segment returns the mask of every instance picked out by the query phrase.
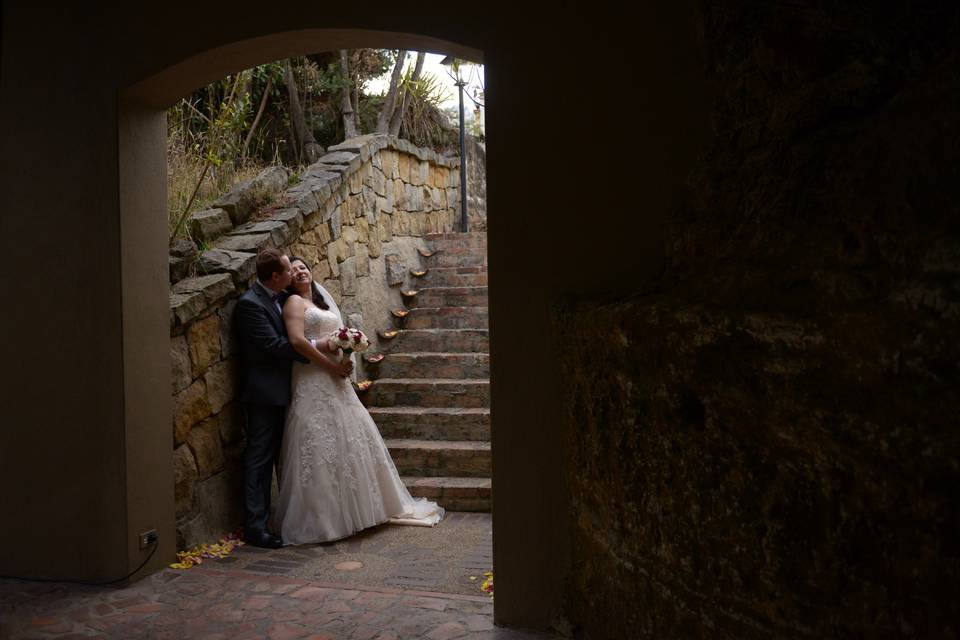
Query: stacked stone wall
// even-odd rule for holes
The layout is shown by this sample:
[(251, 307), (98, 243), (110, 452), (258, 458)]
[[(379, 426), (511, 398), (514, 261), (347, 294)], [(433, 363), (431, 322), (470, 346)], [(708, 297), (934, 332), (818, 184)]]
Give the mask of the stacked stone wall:
[(960, 164), (959, 7), (942, 3), (756, 3), (726, 0), (700, 7), (706, 64), (715, 92), (715, 139), (689, 181), (684, 204), (670, 218), (667, 270), (656, 285), (619, 304), (574, 303), (557, 317), (569, 448), (571, 562), (565, 612), (582, 638), (953, 638), (960, 632), (960, 603), (954, 593), (960, 578), (960, 429), (960, 204), (956, 169)]
[(212, 540), (243, 523), (242, 454), (244, 443), (244, 413), (236, 398), (239, 360), (232, 328), (232, 313), (238, 296), (255, 282), (255, 253), (263, 247), (276, 247), (305, 259), (313, 273), (338, 303), (348, 324), (363, 328), (377, 350), (378, 333), (393, 327), (389, 310), (402, 307), (401, 290), (410, 280), (409, 270), (419, 268), (423, 234), (453, 230), (459, 209), (459, 159), (443, 157), (399, 139), (383, 136), (366, 136), (338, 144), (296, 178), (277, 166), (222, 197), (211, 209), (191, 215), (189, 222), (194, 238), (207, 248), (201, 254), (192, 242), (179, 242), (171, 252), (171, 295), (170, 312), (175, 490), (178, 542), (181, 548)]
[(485, 143), (481, 142), (474, 136), (468, 136), (465, 141), (466, 146), (467, 200), (468, 226), (470, 231), (487, 231), (486, 167), (486, 156)]

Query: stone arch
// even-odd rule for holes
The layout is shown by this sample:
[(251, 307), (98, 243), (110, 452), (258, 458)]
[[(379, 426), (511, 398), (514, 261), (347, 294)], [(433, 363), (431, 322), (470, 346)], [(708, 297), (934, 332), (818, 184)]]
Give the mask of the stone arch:
[(371, 47), (441, 52), (477, 62), (483, 62), (483, 51), (434, 37), (390, 31), (362, 29), (327, 29), (319, 28), (279, 32), (227, 43), (201, 51), (183, 60), (178, 61), (146, 78), (133, 82), (123, 93), (123, 98), (128, 102), (156, 108), (166, 108), (191, 91), (237, 71), (275, 60), (321, 51)]
[[(169, 354), (159, 337), (168, 325), (164, 200), (164, 101), (177, 98), (165, 83), (172, 68), (188, 76), (205, 51), (233, 52), (227, 45), (317, 27), (396, 34), (418, 33), (482, 50), (488, 66), (490, 204), (495, 213), (489, 229), (492, 347), (493, 460), (499, 492), (496, 523), (497, 623), (543, 628), (561, 608), (569, 512), (563, 477), (565, 440), (555, 401), (558, 390), (554, 364), (558, 356), (549, 323), (551, 305), (566, 295), (624, 293), (655, 276), (662, 264), (662, 222), (675, 205), (675, 195), (708, 134), (707, 82), (702, 73), (693, 3), (654, 2), (625, 10), (579, 4), (484, 5), (403, 6), (378, 0), (325, 12), (313, 4), (294, 0), (280, 8), (248, 3), (144, 3), (103, 11), (68, 3), (56, 9), (21, 2), (3, 6), (3, 112), (13, 124), (0, 146), (21, 164), (4, 174), (6, 237), (32, 239), (7, 246), (10, 260), (32, 263), (40, 250), (49, 258), (46, 271), (62, 274), (64, 317), (6, 314), (10, 335), (50, 335), (65, 338), (72, 348), (65, 360), (59, 342), (12, 341), (7, 354), (22, 367), (6, 389), (11, 398), (2, 437), (5, 448), (28, 452), (3, 465), (6, 484), (16, 487), (26, 476), (38, 483), (28, 491), (10, 491), (9, 509), (31, 524), (27, 541), (11, 526), (0, 559), (6, 574), (83, 579), (113, 579), (137, 569), (146, 556), (135, 536), (146, 528), (161, 528), (161, 546), (146, 571), (162, 567), (173, 554), (173, 494), (169, 461), (143, 453), (170, 449)], [(622, 87), (630, 105), (613, 114), (631, 124), (581, 116), (595, 112), (595, 96), (588, 92), (560, 92), (570, 78), (594, 77), (597, 86)], [(7, 286), (13, 299), (26, 299), (47, 282), (38, 270)], [(52, 361), (69, 386), (53, 403), (44, 395)], [(573, 46), (592, 55), (564, 56), (557, 65), (537, 65), (545, 53)], [(57, 175), (57, 197), (50, 197), (49, 175)], [(197, 74), (184, 90), (214, 76)], [(526, 331), (508, 331), (519, 321)], [(635, 55), (623, 56), (626, 41)]]

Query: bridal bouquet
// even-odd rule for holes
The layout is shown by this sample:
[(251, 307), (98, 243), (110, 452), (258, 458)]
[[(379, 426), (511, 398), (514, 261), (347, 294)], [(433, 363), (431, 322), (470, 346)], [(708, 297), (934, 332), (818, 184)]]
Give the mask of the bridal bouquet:
[(343, 350), (344, 353), (349, 356), (352, 352), (363, 353), (369, 346), (369, 341), (363, 332), (358, 329), (345, 327), (341, 327), (330, 334), (330, 344)]

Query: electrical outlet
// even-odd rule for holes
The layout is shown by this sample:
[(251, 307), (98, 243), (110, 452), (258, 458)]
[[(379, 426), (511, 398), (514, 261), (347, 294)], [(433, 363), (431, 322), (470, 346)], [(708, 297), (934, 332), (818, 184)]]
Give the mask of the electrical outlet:
[(155, 528), (139, 534), (139, 548), (144, 549), (157, 542), (159, 538), (158, 533)]

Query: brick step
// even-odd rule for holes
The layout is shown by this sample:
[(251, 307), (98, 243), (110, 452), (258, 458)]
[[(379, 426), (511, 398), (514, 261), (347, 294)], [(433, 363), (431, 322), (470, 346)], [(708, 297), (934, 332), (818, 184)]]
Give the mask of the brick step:
[(458, 407), (473, 408), (489, 406), (489, 380), (415, 379), (382, 378), (373, 382), (370, 388), (360, 396), (367, 407), (417, 406), (422, 407)]
[[(487, 254), (485, 246), (460, 246), (456, 245), (443, 247), (443, 246), (434, 245), (428, 248), (429, 251), (436, 252), (437, 256), (445, 254), (445, 255), (468, 256), (485, 257)], [(435, 256), (431, 256), (430, 259)]]
[(485, 240), (487, 233), (486, 231), (470, 231), (465, 233), (457, 231), (446, 231), (444, 232), (431, 232), (425, 235), (424, 237), (429, 240), (444, 239), (474, 239)]
[(429, 441), (410, 439), (385, 439), (385, 443), (401, 476), (435, 477), (440, 476), (470, 477), (489, 478), (491, 474), (491, 454), (489, 442), (471, 441)]
[(432, 269), (433, 271), (454, 273), (461, 274), (477, 274), (486, 273), (486, 267), (482, 266), (455, 266), (451, 267), (439, 267)]
[(369, 411), (384, 438), (395, 438), (435, 440), (490, 441), (490, 413), (488, 408), (404, 407), (370, 407)]
[(401, 477), (413, 497), (422, 497), (436, 502), (444, 508), (450, 511), (461, 511), (490, 512), (492, 507), (492, 491), (490, 478), (455, 477)]
[(431, 378), (464, 379), (489, 378), (489, 355), (485, 353), (448, 353), (428, 352), (400, 353), (390, 352), (378, 366), (377, 377), (388, 378)]
[(469, 233), (430, 233), (425, 235), (424, 238), (432, 248), (473, 247), (485, 248), (487, 245), (487, 234), (484, 232), (471, 232)]
[(486, 267), (487, 263), (487, 257), (485, 253), (475, 252), (470, 252), (463, 254), (457, 254), (443, 251), (428, 258), (423, 258), (423, 263), (426, 268), (461, 267)]
[(418, 330), (402, 330), (393, 340), (381, 342), (381, 346), (387, 353), (414, 352), (455, 352), (488, 353), (489, 349), (488, 329), (420, 329)]
[(488, 329), (488, 309), (484, 307), (421, 307), (411, 310), (403, 325), (403, 329), (429, 329), (433, 328), (452, 329)]
[(413, 288), (441, 287), (448, 286), (454, 287), (487, 286), (488, 279), (485, 267), (446, 267), (429, 269), (425, 275), (414, 280)]
[(486, 286), (455, 286), (441, 287), (422, 287), (412, 302), (412, 306), (417, 307), (486, 307), (488, 302), (488, 290)]

